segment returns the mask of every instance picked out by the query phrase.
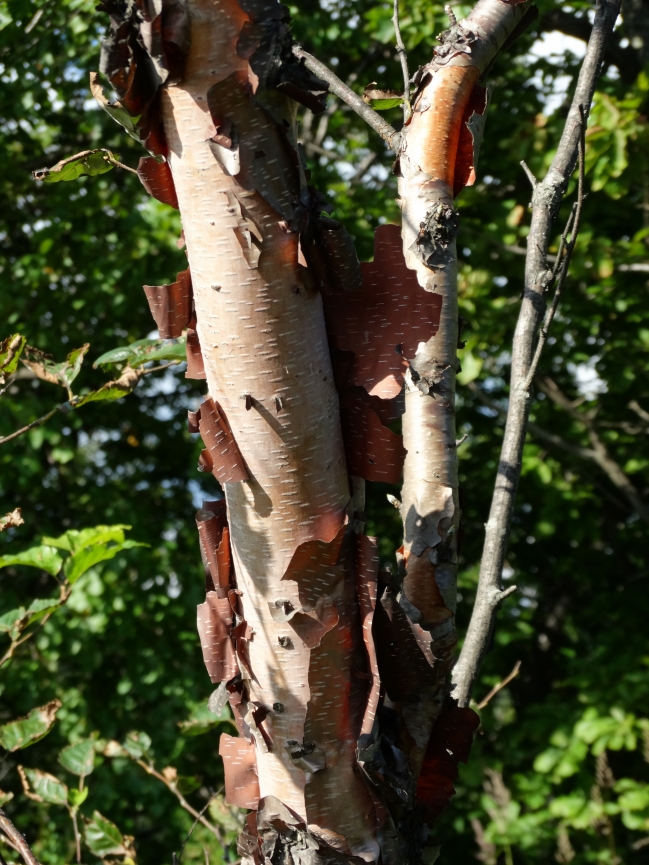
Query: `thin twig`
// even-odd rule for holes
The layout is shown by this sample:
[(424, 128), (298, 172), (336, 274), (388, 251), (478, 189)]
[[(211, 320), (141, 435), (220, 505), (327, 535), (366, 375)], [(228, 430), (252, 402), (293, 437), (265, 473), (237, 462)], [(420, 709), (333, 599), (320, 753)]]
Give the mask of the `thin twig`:
[[(45, 415), (31, 422), (31, 423), (0, 439), (0, 446), (47, 422), (53, 415), (60, 411), (67, 412), (76, 408), (74, 398), (57, 406)], [(171, 361), (156, 367), (148, 368), (141, 368), (136, 371), (140, 379), (141, 378), (152, 373), (164, 370), (172, 366), (178, 365), (181, 361)]]
[(519, 673), (522, 661), (517, 661), (512, 670), (503, 680), (496, 684), (480, 703), (476, 705), (476, 709), (480, 710), (484, 709), (495, 695), (509, 684)]
[(0, 828), (15, 846), (24, 861), (25, 865), (39, 865), (38, 861), (31, 850), (24, 837), (18, 830), (0, 807)]
[[(190, 830), (183, 842), (180, 852), (176, 857), (176, 861), (177, 865), (180, 865), (185, 848), (193, 833), (199, 821), (198, 816), (194, 821)], [(211, 804), (222, 791), (224, 787), (220, 787), (209, 799), (199, 813), (202, 816)]]
[(362, 119), (382, 137), (394, 152), (398, 151), (400, 135), (391, 125), (367, 104), (326, 66), (295, 43), (292, 49), (293, 54), (299, 59), (304, 61), (306, 67), (320, 78), (327, 82), (331, 91), (354, 110)]
[(107, 161), (112, 164), (129, 172), (137, 175), (138, 174), (137, 170), (130, 167), (124, 164), (119, 161), (107, 150)]
[(223, 838), (218, 828), (212, 824), (204, 817), (203, 812), (198, 812), (188, 803), (175, 784), (170, 781), (161, 773), (156, 770), (154, 765), (148, 763), (138, 758), (135, 762), (139, 765), (150, 775), (161, 781), (177, 798), (181, 806), (206, 828), (215, 835), (219, 842), (223, 845)]
[(524, 170), (528, 178), (533, 189), (536, 189), (538, 182), (536, 178), (531, 170), (523, 159), (520, 164)]
[[(525, 383), (525, 388), (529, 391), (540, 361), (541, 355), (546, 342), (550, 327), (555, 316), (564, 287), (580, 227), (583, 204), (585, 197), (585, 138), (587, 119), (584, 106), (580, 104), (579, 109), (582, 122), (578, 153), (579, 174), (577, 200), (573, 206), (569, 219), (561, 239), (557, 256), (557, 260), (552, 272), (552, 278), (556, 283), (555, 293), (551, 304), (547, 311), (539, 336), (536, 348)], [(570, 242), (566, 239), (570, 232)]]
[(58, 406), (45, 415), (7, 436), (0, 439), (0, 445), (4, 444), (47, 422), (53, 415), (62, 409), (62, 405), (68, 405), (65, 403)]
[(412, 112), (410, 101), (410, 79), (407, 56), (400, 29), (399, 12), (399, 0), (394, 0), (392, 22), (394, 26), (395, 32), (397, 51), (401, 65), (404, 83), (403, 105), (404, 125), (410, 119)]
[(589, 110), (604, 58), (620, 8), (620, 0), (599, 0), (595, 8), (594, 22), (572, 101), (557, 150), (546, 176), (535, 187), (532, 199), (532, 219), (527, 244), (525, 289), (513, 344), (508, 414), (489, 517), (485, 527), (485, 540), (475, 604), (459, 660), (453, 673), (454, 694), (460, 706), (468, 706), (483, 657), (487, 651), (497, 612), (493, 599), (500, 586), (520, 473), (530, 404), (530, 392), (526, 384), (535, 352), (536, 335), (543, 316), (543, 293), (548, 282), (539, 275), (547, 273), (547, 255), (553, 225), (578, 158), (583, 133), (584, 115)]

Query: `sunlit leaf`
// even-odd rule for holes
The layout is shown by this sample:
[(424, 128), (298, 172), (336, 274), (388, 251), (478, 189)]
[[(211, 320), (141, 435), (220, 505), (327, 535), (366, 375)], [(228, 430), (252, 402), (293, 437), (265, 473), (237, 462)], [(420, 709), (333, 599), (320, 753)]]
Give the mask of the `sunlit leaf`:
[(131, 731), (127, 736), (123, 744), (126, 751), (135, 759), (139, 759), (150, 749), (151, 743), (151, 739), (145, 732), (139, 731)]
[(89, 789), (86, 785), (82, 791), (76, 788), (72, 788), (69, 790), (68, 797), (69, 804), (74, 808), (79, 808), (88, 797)]
[(7, 633), (11, 639), (16, 639), (22, 629), (22, 625), (25, 619), (26, 611), (24, 607), (19, 607), (0, 616), (0, 633)]
[(21, 354), (26, 344), (26, 338), (19, 334), (14, 334), (8, 337), (0, 343), (0, 376), (11, 375), (16, 371)]
[(127, 362), (133, 369), (147, 362), (154, 361), (175, 360), (181, 362), (186, 360), (185, 338), (182, 337), (173, 342), (161, 339), (145, 339), (137, 341), (128, 346), (116, 348), (100, 356), (94, 363), (94, 367), (103, 366), (111, 364), (119, 364)]
[(119, 161), (119, 154), (103, 149), (84, 151), (61, 161), (51, 168), (40, 169), (33, 172), (34, 179), (47, 182), (72, 181), (83, 175), (94, 176), (109, 172), (114, 166), (114, 160)]
[(109, 545), (98, 545), (84, 548), (65, 561), (64, 572), (69, 583), (73, 584), (89, 569), (100, 562), (110, 560), (122, 550), (138, 547), (149, 546), (132, 540), (126, 540), (120, 543)]
[(56, 719), (56, 714), (63, 704), (56, 699), (40, 707), (33, 709), (28, 715), (10, 722), (0, 727), (0, 746), (6, 750), (13, 752), (28, 747), (43, 738), (51, 729)]
[(73, 774), (84, 777), (91, 774), (94, 768), (95, 744), (92, 739), (87, 739), (68, 746), (61, 751), (58, 758), (63, 767)]
[(100, 858), (110, 855), (128, 855), (130, 851), (125, 845), (123, 836), (116, 825), (103, 816), (100, 812), (95, 810), (91, 819), (86, 822), (84, 834), (85, 842), (92, 853)]
[[(59, 805), (66, 805), (68, 800), (68, 789), (66, 785), (54, 776), (41, 770), (22, 767), (21, 773), (26, 794), (38, 801)], [(25, 785), (25, 778), (28, 783)]]
[(22, 565), (39, 568), (46, 571), (54, 576), (58, 574), (63, 563), (63, 559), (59, 554), (57, 550), (52, 546), (46, 544), (34, 547), (12, 556), (0, 556), (0, 568), (17, 565)]

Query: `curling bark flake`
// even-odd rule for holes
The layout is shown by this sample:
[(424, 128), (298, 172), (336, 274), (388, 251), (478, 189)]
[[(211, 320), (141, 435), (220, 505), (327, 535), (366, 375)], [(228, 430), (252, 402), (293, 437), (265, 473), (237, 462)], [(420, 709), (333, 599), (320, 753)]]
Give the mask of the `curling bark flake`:
[[(226, 501), (205, 502), (196, 516), (206, 580), (206, 601), (198, 609), (198, 627), (208, 674), (219, 685), (211, 706), (228, 697), (240, 735), (221, 738), (227, 802), (254, 810), (238, 843), (243, 862), (259, 865), (280, 859), (302, 865), (348, 861), (419, 862), (432, 823), (453, 795), (459, 762), (466, 761), (478, 716), (448, 700), (447, 676), (454, 656), (458, 509), (454, 409), (457, 321), (454, 194), (472, 180), (487, 96), (477, 79), (528, 11), (528, 2), (481, 0), (471, 16), (444, 33), (434, 61), (419, 72), (413, 115), (402, 136), (399, 154), (403, 239), (397, 226), (381, 226), (376, 232), (374, 262), (359, 265), (350, 235), (322, 212), (331, 209), (307, 183), (296, 139), (296, 100), (318, 112), (324, 85), (293, 58), (286, 10), (275, 0), (102, 0), (112, 26), (102, 48), (102, 67), (122, 100), (111, 106), (92, 79), (99, 103), (116, 118), (126, 109), (151, 156), (140, 161), (139, 175), (148, 192), (180, 211), (190, 268), (172, 284), (144, 288), (162, 335), (173, 337), (186, 327), (188, 377), (207, 380), (208, 395), (188, 425), (206, 444), (198, 465), (222, 483)], [(403, 582), (380, 570), (376, 541), (364, 535), (364, 481), (399, 482), (405, 458)], [(403, 412), (405, 391), (402, 439), (387, 426)]]
[(446, 678), (454, 661), (457, 564), (457, 531), (459, 526), (458, 471), (454, 402), (457, 370), (458, 318), (456, 236), (460, 220), (453, 200), (465, 185), (473, 183), (489, 92), (477, 81), (525, 16), (534, 15), (536, 9), (524, 0), (480, 0), (468, 17), (458, 23), (452, 16), (450, 29), (441, 34), (433, 60), (416, 73), (412, 115), (403, 133), (397, 168), (402, 219), (403, 250), (407, 266), (415, 272), (419, 285), (437, 300), (440, 311), (434, 335), (420, 342), (405, 375), (405, 410), (402, 423), (403, 441), (406, 452), (401, 508), (404, 527), (404, 577), (401, 603), (412, 622), (430, 635), (435, 674), (434, 681), (407, 700), (401, 709), (410, 739), (404, 746), (416, 775), (423, 761), (433, 722), (439, 714), (447, 693)]

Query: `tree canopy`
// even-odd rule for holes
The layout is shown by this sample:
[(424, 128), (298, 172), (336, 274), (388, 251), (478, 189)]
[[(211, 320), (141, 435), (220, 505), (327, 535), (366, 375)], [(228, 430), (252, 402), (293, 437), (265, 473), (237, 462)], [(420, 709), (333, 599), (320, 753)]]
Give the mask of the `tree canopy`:
[[(520, 591), (504, 603), (477, 692), (478, 702), (520, 662), (520, 673), (485, 705), (470, 764), (462, 769), (457, 795), (436, 828), (443, 861), (528, 862), (642, 862), (649, 842), (649, 655), (646, 648), (649, 495), (649, 332), (642, 314), (649, 277), (648, 71), (647, 4), (627, 2), (598, 88), (586, 138), (587, 201), (566, 290), (541, 363), (505, 575)], [(186, 411), (199, 405), (201, 383), (185, 379), (182, 364), (143, 377), (130, 395), (75, 406), (62, 383), (45, 381), (23, 364), (1, 395), (0, 435), (5, 436), (62, 405), (49, 421), (0, 447), (0, 484), (4, 513), (20, 506), (25, 524), (2, 532), (0, 553), (8, 558), (40, 543), (60, 551), (61, 560), (78, 555), (76, 531), (110, 525), (114, 534), (86, 545), (103, 545), (112, 555), (81, 564), (67, 601), (0, 671), (0, 725), (56, 700), (62, 703), (48, 737), (19, 753), (4, 731), (0, 797), (44, 865), (72, 861), (75, 839), (64, 801), (80, 809), (93, 855), (132, 857), (129, 835), (142, 865), (171, 860), (194, 822), (168, 787), (171, 783), (200, 811), (224, 782), (215, 730), (229, 728), (228, 716), (205, 713), (210, 689), (195, 629), (195, 606), (202, 600), (203, 580), (193, 509), (219, 492), (215, 480), (196, 471), (201, 444), (186, 429)], [(145, 152), (91, 99), (87, 75), (97, 69), (106, 16), (86, 0), (0, 2), (0, 159), (3, 339), (18, 333), (57, 364), (89, 342), (75, 369), (74, 392), (82, 396), (119, 377), (125, 355), (96, 370), (94, 362), (114, 349), (155, 336), (142, 286), (171, 282), (185, 265), (178, 213), (148, 196), (136, 176), (118, 167), (66, 183), (34, 181), (32, 172), (84, 151), (105, 148), (131, 168)], [(464, 322), (458, 412), (462, 507), (459, 626), (468, 624), (501, 440), (513, 333), (521, 291), (531, 188), (520, 160), (541, 177), (553, 156), (589, 26), (591, 3), (540, 0), (538, 21), (496, 62), (488, 77), (493, 88), (476, 183), (459, 196), (460, 304)], [(301, 115), (301, 135), (315, 186), (323, 191), (369, 261), (376, 226), (397, 221), (396, 183), (383, 141), (331, 95), (325, 115)], [(290, 5), (295, 38), (359, 92), (374, 81), (381, 90), (398, 90), (402, 75), (395, 51), (391, 4), (374, 0), (306, 0)], [(437, 34), (448, 25), (442, 2), (402, 0), (401, 27), (412, 70), (429, 60)], [(59, 569), (7, 561), (0, 573), (1, 616), (52, 595)], [(386, 496), (397, 488), (368, 482), (368, 532), (380, 536), (382, 566), (393, 566), (402, 523)], [(239, 859), (200, 824), (182, 854), (185, 862)], [(206, 813), (230, 842), (241, 819), (215, 799)], [(91, 768), (87, 799), (62, 792), (62, 783), (83, 792), (84, 765)], [(16, 765), (21, 764), (31, 787), (47, 806), (26, 797)], [(572, 183), (559, 222), (564, 223), (575, 195)], [(46, 795), (41, 771), (60, 779)], [(398, 120), (399, 107), (386, 107), (384, 116)], [(0, 640), (12, 637), (0, 619)]]

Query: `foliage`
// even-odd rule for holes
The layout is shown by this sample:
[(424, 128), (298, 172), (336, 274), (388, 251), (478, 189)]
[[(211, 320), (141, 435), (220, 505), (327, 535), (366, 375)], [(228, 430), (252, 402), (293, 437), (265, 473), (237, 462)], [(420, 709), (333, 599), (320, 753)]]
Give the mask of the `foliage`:
[[(74, 811), (86, 855), (158, 864), (179, 850), (193, 822), (172, 787), (199, 811), (223, 783), (217, 741), (228, 720), (204, 717), (210, 689), (195, 632), (195, 606), (201, 601), (202, 574), (191, 510), (219, 490), (195, 471), (199, 446), (185, 429), (185, 411), (196, 407), (202, 387), (184, 379), (180, 363), (128, 390), (106, 386), (106, 376), (182, 359), (183, 344), (157, 341), (141, 285), (166, 283), (185, 266), (177, 213), (146, 196), (134, 174), (118, 170), (65, 183), (34, 183), (31, 172), (86, 150), (108, 149), (133, 168), (143, 149), (89, 98), (87, 76), (98, 65), (98, 39), (106, 21), (89, 0), (9, 0), (0, 4), (2, 253), (4, 343), (0, 347), (3, 437), (51, 411), (60, 391), (21, 361), (41, 364), (60, 386), (73, 385), (83, 411), (57, 411), (45, 424), (0, 447), (0, 484), (5, 512), (21, 506), (26, 525), (7, 528), (0, 537), (1, 646), (39, 629), (0, 671), (1, 729), (58, 699), (62, 704), (46, 736), (5, 760), (0, 801), (30, 840), (42, 865), (62, 865), (75, 857)], [(644, 634), (647, 617), (647, 547), (645, 526), (600, 467), (529, 436), (505, 578), (516, 582), (520, 592), (506, 602), (476, 697), (480, 699), (521, 659), (521, 673), (482, 710), (482, 726), (453, 804), (439, 822), (440, 863), (473, 860), (525, 863), (643, 861), (647, 824), (646, 713), (649, 667)], [(564, 4), (542, 0), (540, 20), (489, 73), (495, 88), (480, 156), (479, 181), (460, 197), (460, 299), (465, 325), (458, 418), (463, 496), (460, 622), (468, 621), (502, 432), (501, 419), (469, 387), (476, 384), (498, 405), (506, 405), (509, 352), (521, 289), (530, 189), (519, 160), (540, 176), (549, 164), (563, 123), (562, 90), (579, 66), (571, 51), (555, 58), (543, 47), (530, 54), (547, 12)], [(587, 174), (590, 190), (566, 294), (542, 362), (544, 369), (595, 423), (601, 440), (646, 500), (648, 490), (649, 330), (644, 322), (649, 234), (646, 72), (630, 80), (609, 68), (599, 87), (587, 137)], [(377, 224), (399, 220), (395, 181), (381, 141), (350, 112), (342, 109), (312, 121), (302, 113), (302, 133), (314, 185), (328, 194), (367, 260)], [(403, 85), (391, 26), (392, 4), (373, 0), (304, 0), (292, 6), (295, 37), (362, 93), (366, 84), (395, 91)], [(206, 812), (226, 845), (200, 823), (183, 851), (183, 863), (236, 859), (231, 844), (242, 818), (217, 796)], [(402, 0), (402, 29), (412, 69), (429, 59), (434, 36), (447, 26), (441, 2)], [(380, 536), (383, 563), (393, 566), (400, 528), (398, 515), (385, 496), (399, 491), (376, 483), (368, 492), (369, 531)], [(532, 421), (569, 443), (590, 446), (587, 428), (538, 391)], [(147, 545), (100, 557), (122, 542), (114, 539), (84, 545), (88, 528), (108, 524)], [(67, 804), (37, 802), (24, 792), (15, 757), (19, 755), (31, 794), (67, 787)], [(71, 592), (53, 611), (49, 584), (57, 577)], [(398, 125), (402, 109), (393, 107), (384, 116)], [(89, 363), (70, 356), (87, 344)], [(582, 15), (591, 5), (580, 0), (569, 7)], [(27, 356), (27, 343), (45, 354)]]

